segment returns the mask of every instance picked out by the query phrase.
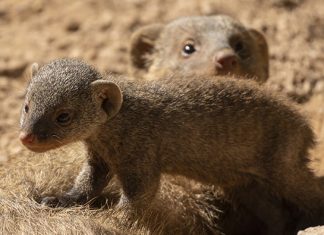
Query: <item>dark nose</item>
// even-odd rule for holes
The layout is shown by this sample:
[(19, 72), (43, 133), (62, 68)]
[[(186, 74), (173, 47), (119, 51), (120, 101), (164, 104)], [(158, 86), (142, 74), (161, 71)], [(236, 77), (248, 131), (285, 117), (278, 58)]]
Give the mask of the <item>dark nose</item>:
[(221, 69), (220, 70), (229, 72), (235, 70), (238, 64), (238, 58), (234, 52), (230, 50), (223, 50), (225, 51), (220, 51), (216, 53), (215, 58), (215, 62), (217, 69)]
[(20, 141), (25, 145), (26, 144), (32, 144), (35, 140), (35, 135), (30, 133), (21, 132), (19, 136)]

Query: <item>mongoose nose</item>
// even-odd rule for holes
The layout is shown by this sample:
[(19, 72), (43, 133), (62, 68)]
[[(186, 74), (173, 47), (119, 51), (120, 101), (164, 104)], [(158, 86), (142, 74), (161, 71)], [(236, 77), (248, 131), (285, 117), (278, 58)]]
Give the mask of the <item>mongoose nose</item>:
[(19, 136), (20, 141), (25, 145), (27, 144), (31, 144), (33, 143), (35, 139), (35, 135), (34, 135), (30, 133), (30, 134), (23, 132), (21, 132)]
[(234, 52), (230, 51), (221, 51), (215, 54), (215, 61), (217, 69), (218, 69), (229, 72), (230, 71), (234, 70), (238, 64), (238, 59)]

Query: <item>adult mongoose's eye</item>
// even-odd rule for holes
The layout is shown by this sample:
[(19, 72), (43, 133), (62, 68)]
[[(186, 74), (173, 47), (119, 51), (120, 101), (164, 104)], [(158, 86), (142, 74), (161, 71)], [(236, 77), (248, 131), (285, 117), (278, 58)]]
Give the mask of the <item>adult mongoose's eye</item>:
[(193, 42), (187, 42), (184, 46), (182, 50), (182, 55), (186, 57), (194, 53), (196, 50), (194, 45)]
[(26, 104), (24, 107), (24, 112), (27, 113), (28, 113), (29, 109), (29, 106)]
[(60, 124), (68, 124), (70, 122), (71, 118), (70, 114), (65, 112), (63, 113), (62, 113), (57, 116), (56, 121)]

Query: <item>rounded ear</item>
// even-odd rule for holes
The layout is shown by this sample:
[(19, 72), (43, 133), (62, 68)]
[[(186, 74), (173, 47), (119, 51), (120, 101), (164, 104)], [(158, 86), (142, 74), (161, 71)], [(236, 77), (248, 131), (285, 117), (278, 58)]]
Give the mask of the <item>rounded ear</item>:
[(251, 36), (256, 44), (260, 52), (261, 60), (262, 58), (264, 66), (263, 70), (265, 79), (266, 81), (269, 76), (269, 51), (268, 44), (264, 35), (260, 32), (254, 29), (249, 29), (249, 32)]
[(122, 93), (118, 85), (112, 82), (111, 82), (104, 80), (97, 80), (91, 83), (92, 93), (92, 94), (95, 98), (97, 102), (99, 102), (104, 111), (107, 113), (109, 119), (115, 116), (119, 111), (122, 105), (123, 99)]
[(145, 26), (134, 32), (131, 38), (130, 49), (130, 55), (129, 72), (133, 75), (143, 72), (147, 72), (149, 68), (150, 64), (150, 57), (154, 52), (155, 42), (159, 37), (165, 25), (159, 24), (153, 24), (151, 25)]
[(35, 76), (39, 69), (39, 67), (38, 63), (33, 63), (31, 66), (31, 77)]

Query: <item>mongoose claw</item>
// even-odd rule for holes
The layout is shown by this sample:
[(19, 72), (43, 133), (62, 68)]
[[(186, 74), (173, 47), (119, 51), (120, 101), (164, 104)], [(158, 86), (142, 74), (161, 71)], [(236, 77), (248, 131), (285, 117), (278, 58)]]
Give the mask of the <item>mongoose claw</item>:
[(44, 197), (41, 201), (41, 205), (53, 207), (57, 207), (59, 203), (59, 199), (56, 197)]

